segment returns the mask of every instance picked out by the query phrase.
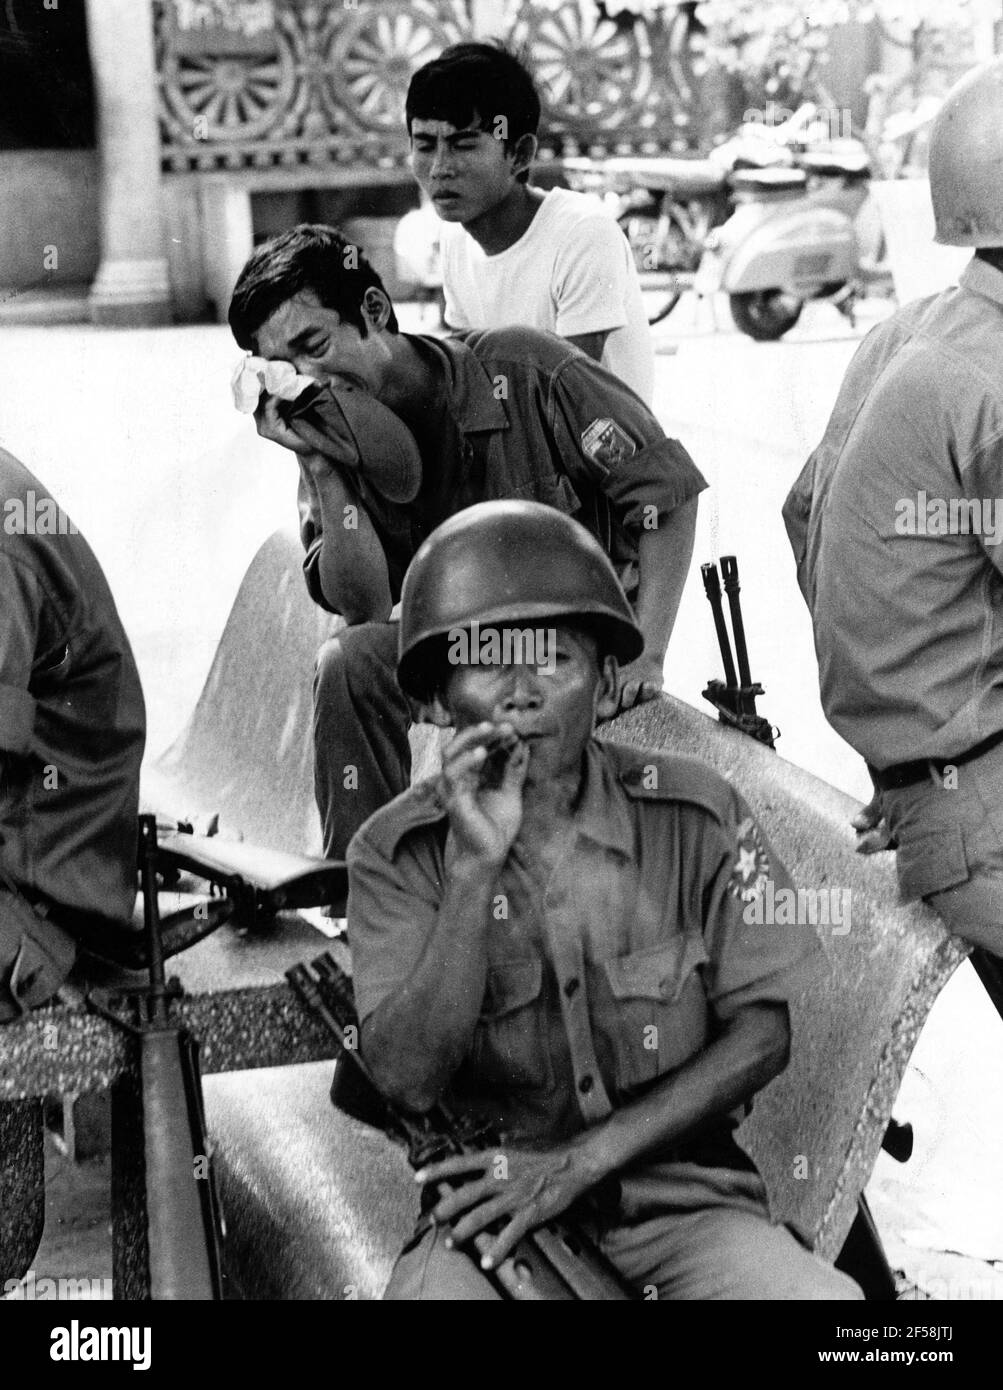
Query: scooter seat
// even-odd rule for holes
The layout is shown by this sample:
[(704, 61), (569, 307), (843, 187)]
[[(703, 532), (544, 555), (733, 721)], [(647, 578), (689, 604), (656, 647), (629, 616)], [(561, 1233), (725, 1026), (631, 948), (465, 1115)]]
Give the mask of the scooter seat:
[(852, 181), (869, 178), (871, 172), (870, 165), (866, 152), (861, 151), (843, 155), (827, 152), (808, 152), (801, 156), (799, 162), (806, 171), (812, 174), (822, 176), (836, 176)]
[(615, 166), (622, 163), (625, 172), (632, 173), (643, 186), (672, 192), (677, 196), (701, 196), (718, 191), (727, 185), (727, 172), (719, 165), (709, 159), (663, 156), (653, 156), (645, 159), (612, 159), (606, 162)]
[(807, 173), (801, 168), (771, 166), (763, 168), (755, 168), (736, 170), (731, 177), (731, 186), (737, 192), (753, 193), (760, 196), (798, 192), (804, 189), (807, 183)]
[(607, 185), (622, 191), (638, 188), (669, 192), (678, 197), (696, 197), (719, 191), (727, 185), (727, 174), (719, 165), (708, 159), (666, 156), (636, 157), (623, 156), (593, 162), (570, 158), (564, 161), (565, 168), (571, 172), (581, 174), (587, 172), (584, 166), (589, 165), (588, 172), (600, 174)]

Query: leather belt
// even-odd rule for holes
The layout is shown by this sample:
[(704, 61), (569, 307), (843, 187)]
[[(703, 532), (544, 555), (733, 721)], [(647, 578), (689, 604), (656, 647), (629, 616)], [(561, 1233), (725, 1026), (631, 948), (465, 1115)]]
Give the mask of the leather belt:
[(986, 754), (1003, 741), (1003, 730), (999, 730), (963, 753), (951, 757), (941, 758), (919, 759), (892, 765), (887, 768), (878, 770), (868, 763), (868, 768), (874, 785), (882, 791), (899, 789), (929, 778), (932, 770), (942, 777), (948, 768), (960, 766)]

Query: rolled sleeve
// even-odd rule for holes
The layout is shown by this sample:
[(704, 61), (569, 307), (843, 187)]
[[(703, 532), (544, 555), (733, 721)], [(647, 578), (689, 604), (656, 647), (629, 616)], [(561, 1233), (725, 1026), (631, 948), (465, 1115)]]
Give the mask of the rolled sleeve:
[(583, 475), (607, 495), (624, 530), (639, 530), (649, 517), (645, 509), (654, 506), (659, 516), (670, 512), (698, 495), (708, 484), (680, 442), (667, 438), (652, 413), (628, 387), (589, 359), (577, 355), (569, 359), (554, 376), (551, 401), (555, 433), (570, 476)]
[(3, 593), (3, 608), (0, 614), (0, 748), (9, 753), (23, 756), (30, 751), (33, 738), (36, 703), (29, 689), (36, 648), (42, 604), (42, 597), (36, 580), (29, 570), (9, 556), (0, 554), (0, 589)]
[(798, 921), (797, 897), (791, 878), (742, 798), (735, 792), (733, 819), (721, 827), (720, 862), (710, 886), (708, 909), (705, 919), (705, 944), (710, 961), (707, 968), (708, 998), (716, 1017), (726, 1022), (750, 1004), (788, 1002), (797, 997), (828, 968), (817, 930), (810, 922)]
[(425, 942), (439, 910), (439, 893), (436, 873), (424, 870), (410, 843), (398, 848), (391, 858), (362, 828), (351, 840), (346, 854), (349, 881), (348, 932), (352, 950), (353, 986), (357, 1012), (361, 1023), (411, 976), (418, 963)]

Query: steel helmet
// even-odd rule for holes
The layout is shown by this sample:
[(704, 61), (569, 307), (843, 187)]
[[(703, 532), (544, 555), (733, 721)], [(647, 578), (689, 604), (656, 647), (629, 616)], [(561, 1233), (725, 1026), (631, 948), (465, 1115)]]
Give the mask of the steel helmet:
[(948, 94), (933, 124), (929, 153), (929, 175), (936, 230), (934, 239), (941, 244), (982, 248), (1003, 246), (1003, 57), (968, 73)]
[(551, 618), (582, 618), (599, 631), (601, 649), (625, 663), (634, 660), (643, 650), (643, 638), (610, 560), (596, 539), (580, 524), (551, 506), (523, 500), (498, 500), (473, 505), (445, 521), (422, 544), (410, 564), (402, 584), (397, 677), (402, 690), (416, 699), (427, 699), (439, 682), (442, 640), (450, 632), (476, 624), (487, 626)]

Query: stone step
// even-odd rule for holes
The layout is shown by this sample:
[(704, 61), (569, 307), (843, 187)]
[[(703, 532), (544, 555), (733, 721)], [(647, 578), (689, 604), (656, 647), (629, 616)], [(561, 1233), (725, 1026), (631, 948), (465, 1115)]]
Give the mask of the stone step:
[(0, 325), (57, 325), (89, 322), (88, 300), (90, 283), (62, 285), (58, 288), (32, 289), (21, 289), (15, 286), (0, 287)]

